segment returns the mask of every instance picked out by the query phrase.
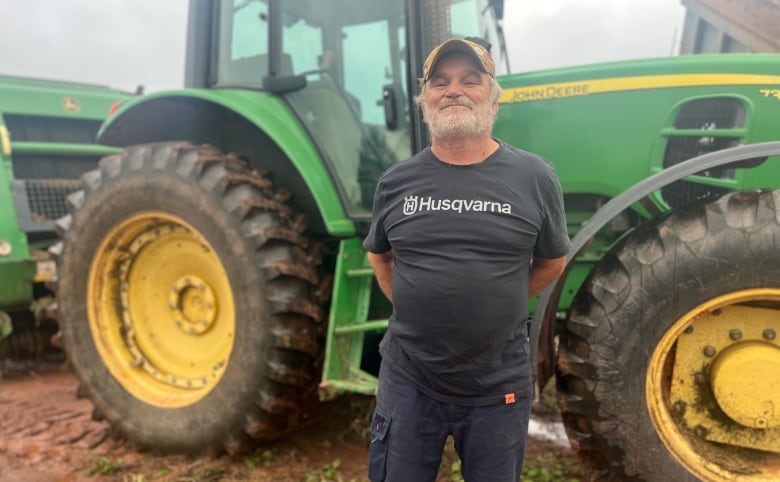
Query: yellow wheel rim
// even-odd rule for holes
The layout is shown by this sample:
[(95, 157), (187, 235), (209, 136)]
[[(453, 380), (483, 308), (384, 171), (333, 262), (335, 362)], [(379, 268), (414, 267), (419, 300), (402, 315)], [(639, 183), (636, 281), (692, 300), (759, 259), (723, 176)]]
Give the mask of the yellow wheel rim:
[(646, 393), (649, 412), (657, 432), (670, 453), (693, 474), (704, 481), (780, 481), (780, 370), (780, 352), (778, 316), (780, 312), (780, 288), (761, 288), (734, 292), (718, 297), (700, 305), (683, 316), (666, 332), (652, 355), (646, 379)]
[(233, 346), (236, 326), (233, 295), (227, 275), (213, 248), (198, 231), (178, 217), (159, 212), (145, 212), (133, 216), (116, 225), (105, 237), (96, 252), (89, 272), (87, 302), (90, 328), (100, 356), (113, 377), (134, 397), (150, 405), (172, 408), (193, 404), (213, 390), (225, 372)]

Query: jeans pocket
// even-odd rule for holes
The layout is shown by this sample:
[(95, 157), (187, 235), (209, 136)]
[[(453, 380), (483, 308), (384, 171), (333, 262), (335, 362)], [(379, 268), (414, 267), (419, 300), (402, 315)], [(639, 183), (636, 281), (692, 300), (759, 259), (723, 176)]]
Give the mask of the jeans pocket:
[(375, 411), (372, 419), (371, 430), (371, 442), (369, 452), (369, 478), (371, 482), (381, 482), (385, 480), (386, 472), (386, 461), (388, 449), (388, 436), (391, 419)]

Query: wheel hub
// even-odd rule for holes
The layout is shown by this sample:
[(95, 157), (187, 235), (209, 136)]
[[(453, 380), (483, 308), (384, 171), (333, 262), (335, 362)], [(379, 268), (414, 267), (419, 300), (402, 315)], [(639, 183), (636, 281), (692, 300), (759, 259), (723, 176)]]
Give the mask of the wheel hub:
[(736, 303), (700, 312), (677, 339), (670, 398), (675, 419), (682, 430), (701, 440), (780, 453), (780, 407), (775, 408), (780, 398), (780, 346), (771, 334), (774, 321), (777, 317), (777, 310), (759, 305), (740, 304)]
[(187, 275), (178, 279), (171, 287), (168, 306), (171, 316), (177, 328), (190, 335), (197, 335), (205, 332), (215, 323), (217, 312), (214, 290), (202, 279), (193, 275)]
[(731, 419), (744, 426), (759, 429), (774, 428), (780, 426), (780, 413), (775, 413), (774, 405), (780, 395), (780, 347), (764, 342), (751, 341), (737, 344), (726, 349), (713, 363), (710, 377), (714, 395), (720, 407)]

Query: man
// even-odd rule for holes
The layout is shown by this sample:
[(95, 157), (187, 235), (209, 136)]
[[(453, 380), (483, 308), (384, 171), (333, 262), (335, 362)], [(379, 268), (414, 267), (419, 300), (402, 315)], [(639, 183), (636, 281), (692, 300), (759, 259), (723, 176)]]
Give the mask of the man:
[(400, 482), (435, 481), (447, 435), (453, 436), (466, 482), (513, 482), (520, 479), (533, 392), (527, 328), (528, 299), (561, 275), (569, 247), (560, 186), (553, 166), (541, 158), (502, 143), (491, 136), (501, 90), (495, 79), (495, 65), (489, 53), (477, 43), (452, 38), (433, 50), (425, 62), (418, 101), (432, 138), (431, 146), (407, 161), (395, 165), (381, 177), (375, 194), (373, 219), (364, 245), (382, 291), (393, 304), (393, 314), (379, 350), (382, 356), (370, 451), (369, 476), (372, 481)]

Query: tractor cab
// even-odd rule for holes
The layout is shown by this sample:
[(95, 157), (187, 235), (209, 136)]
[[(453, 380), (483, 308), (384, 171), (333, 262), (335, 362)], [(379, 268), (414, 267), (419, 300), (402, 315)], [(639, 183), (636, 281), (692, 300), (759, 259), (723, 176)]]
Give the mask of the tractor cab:
[(345, 210), (352, 219), (367, 218), (370, 213), (374, 186), (381, 173), (393, 163), (408, 157), (428, 143), (420, 115), (413, 101), (425, 56), (438, 43), (448, 38), (474, 36), (489, 41), (501, 73), (508, 71), (500, 22), (503, 11), (502, 0), (428, 0), (420, 2), (398, 2), (355, 0), (226, 0), (219, 2), (195, 1), (191, 3), (186, 83), (187, 87), (257, 89), (281, 96), (291, 108), (317, 147), (338, 190)]

